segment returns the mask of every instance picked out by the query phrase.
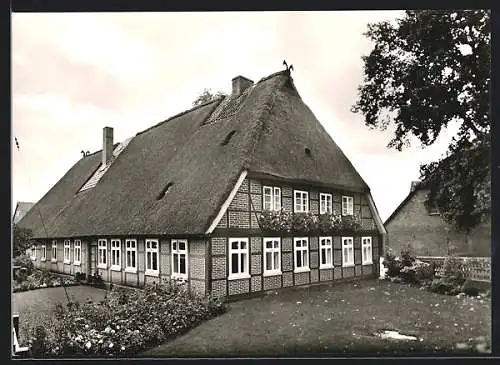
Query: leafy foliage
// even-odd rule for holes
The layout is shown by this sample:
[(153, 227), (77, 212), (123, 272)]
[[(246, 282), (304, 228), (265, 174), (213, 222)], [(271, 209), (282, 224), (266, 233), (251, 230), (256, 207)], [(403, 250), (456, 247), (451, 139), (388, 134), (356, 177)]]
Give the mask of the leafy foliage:
[(82, 304), (74, 303), (69, 307), (57, 306), (55, 325), (44, 330), (35, 327), (30, 340), (32, 355), (36, 357), (74, 356), (107, 357), (129, 357), (140, 351), (183, 333), (203, 321), (223, 313), (226, 309), (225, 301), (209, 297), (203, 298), (189, 293), (185, 286), (167, 282), (146, 287), (144, 291), (136, 290), (113, 290), (101, 304), (90, 301)]
[(361, 227), (361, 221), (358, 215), (347, 216), (343, 216), (334, 212), (331, 214), (327, 213), (318, 215), (310, 212), (304, 213), (294, 213), (282, 211), (274, 211), (264, 210), (258, 217), (260, 227), (263, 229), (278, 232), (314, 232), (319, 231), (323, 233), (328, 233), (344, 231), (358, 231)]
[(208, 89), (204, 89), (198, 96), (192, 104), (193, 107), (201, 105), (205, 103), (207, 103), (214, 100), (218, 98), (224, 97), (227, 95), (221, 91), (213, 92), (212, 90)]
[(428, 207), (437, 204), (445, 220), (461, 229), (468, 230), (489, 215), (491, 195), (490, 190), (491, 175), (489, 171), (490, 129), (491, 114), (490, 107), (490, 73), (491, 57), (489, 11), (477, 9), (473, 10), (408, 10), (402, 18), (393, 23), (386, 21), (369, 25), (365, 34), (375, 45), (370, 54), (364, 57), (364, 82), (359, 88), (359, 99), (351, 110), (364, 115), (366, 126), (384, 130), (393, 122), (396, 134), (387, 146), (399, 150), (409, 145), (411, 136), (416, 137), (425, 146), (432, 145), (449, 122), (458, 122), (460, 126), (456, 137), (452, 140), (447, 158), (421, 167), (421, 179), (429, 184), (431, 191), (427, 200)]
[(17, 277), (13, 287), (13, 292), (18, 292), (37, 289), (42, 288), (53, 287), (66, 286), (79, 285), (74, 279), (70, 278), (64, 278), (55, 274), (53, 274), (45, 270), (38, 270), (34, 271), (30, 274), (26, 274), (22, 269), (20, 273)]
[(27, 248), (31, 247), (32, 232), (30, 229), (22, 228), (15, 224), (13, 226), (13, 256), (15, 257), (21, 255), (25, 253)]

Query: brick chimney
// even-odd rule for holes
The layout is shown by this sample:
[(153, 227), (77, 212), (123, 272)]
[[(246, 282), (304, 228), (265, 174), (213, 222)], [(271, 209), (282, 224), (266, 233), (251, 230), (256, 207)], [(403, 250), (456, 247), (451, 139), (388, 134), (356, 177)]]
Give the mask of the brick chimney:
[(254, 83), (253, 81), (242, 76), (238, 76), (232, 79), (232, 95), (233, 97), (237, 97), (243, 93), (247, 88), (251, 87)]
[(107, 165), (110, 161), (112, 157), (113, 151), (113, 128), (109, 127), (104, 127), (103, 130), (103, 143), (102, 162), (103, 166)]
[(420, 182), (421, 181), (412, 181), (411, 183), (410, 192), (413, 192), (417, 187)]

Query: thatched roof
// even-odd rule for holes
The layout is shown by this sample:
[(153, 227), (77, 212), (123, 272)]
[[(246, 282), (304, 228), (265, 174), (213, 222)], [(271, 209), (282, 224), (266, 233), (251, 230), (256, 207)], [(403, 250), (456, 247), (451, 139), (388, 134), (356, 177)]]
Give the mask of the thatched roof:
[(30, 202), (18, 202), (15, 209), (13, 219), (13, 223), (15, 224), (21, 220), (26, 214), (34, 205), (36, 203)]
[[(222, 99), (207, 103), (175, 116), (136, 135), (117, 158), (94, 188), (82, 192), (78, 191), (100, 165), (101, 150), (78, 161), (36, 205), (19, 224), (34, 230), (35, 237), (66, 237), (94, 235), (203, 234), (214, 218), (243, 170), (351, 190), (369, 192), (368, 187), (349, 161), (301, 99), (294, 86), (289, 71), (282, 71), (262, 79), (236, 101), (224, 100), (225, 106), (218, 107)], [(45, 229), (41, 223), (39, 211), (44, 219)], [(217, 118), (211, 115), (217, 109)]]

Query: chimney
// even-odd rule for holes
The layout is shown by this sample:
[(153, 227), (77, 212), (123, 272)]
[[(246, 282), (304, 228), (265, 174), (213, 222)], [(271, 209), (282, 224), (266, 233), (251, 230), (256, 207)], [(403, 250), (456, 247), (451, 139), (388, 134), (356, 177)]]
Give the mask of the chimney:
[(238, 76), (232, 79), (232, 95), (233, 97), (237, 97), (241, 95), (247, 88), (251, 87), (254, 83), (253, 81), (242, 76)]
[(102, 162), (103, 166), (107, 165), (110, 161), (112, 157), (113, 151), (113, 128), (109, 127), (104, 127), (103, 130), (103, 143)]
[(417, 187), (420, 182), (421, 181), (413, 181), (411, 182), (410, 193), (414, 191)]

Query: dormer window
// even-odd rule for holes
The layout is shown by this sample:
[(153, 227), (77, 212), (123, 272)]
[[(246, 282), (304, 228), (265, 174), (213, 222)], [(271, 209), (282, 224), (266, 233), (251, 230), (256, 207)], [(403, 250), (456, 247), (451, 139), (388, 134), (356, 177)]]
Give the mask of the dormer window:
[(264, 186), (263, 189), (263, 210), (270, 210), (277, 211), (281, 210), (281, 189), (278, 187)]

